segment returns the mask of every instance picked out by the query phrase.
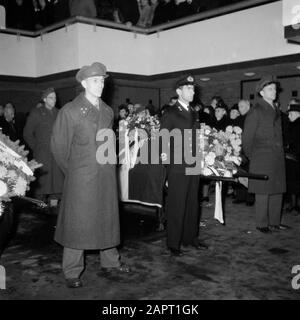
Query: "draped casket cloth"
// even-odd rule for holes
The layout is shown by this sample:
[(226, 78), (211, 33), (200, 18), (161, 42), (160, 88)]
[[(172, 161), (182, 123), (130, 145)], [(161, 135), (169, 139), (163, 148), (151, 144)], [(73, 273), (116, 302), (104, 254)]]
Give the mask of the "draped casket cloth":
[[(151, 145), (150, 140), (142, 141), (138, 141), (137, 135), (135, 135), (135, 142), (129, 146), (129, 140), (126, 136), (127, 141), (125, 141), (125, 159), (124, 163), (120, 165), (119, 170), (120, 196), (120, 200), (124, 202), (130, 202), (139, 203), (152, 206), (162, 207), (163, 203), (163, 187), (165, 179), (165, 168), (160, 164), (150, 164), (151, 156)], [(148, 164), (138, 163), (138, 160), (142, 152), (147, 152), (148, 147)], [(157, 150), (153, 149), (153, 152), (160, 152)]]

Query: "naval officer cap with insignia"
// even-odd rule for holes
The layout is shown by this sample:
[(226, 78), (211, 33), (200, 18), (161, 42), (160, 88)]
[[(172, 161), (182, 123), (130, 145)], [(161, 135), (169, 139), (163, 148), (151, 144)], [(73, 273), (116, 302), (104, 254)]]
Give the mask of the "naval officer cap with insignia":
[(176, 90), (181, 87), (188, 85), (195, 86), (196, 84), (193, 76), (189, 75), (189, 76), (183, 78), (177, 81), (175, 85), (175, 90)]
[(194, 88), (196, 84), (193, 76), (189, 75), (189, 76), (183, 78), (176, 82), (175, 87), (176, 92), (178, 96), (178, 100), (183, 104), (189, 105), (189, 103), (193, 101), (194, 94), (195, 94)]

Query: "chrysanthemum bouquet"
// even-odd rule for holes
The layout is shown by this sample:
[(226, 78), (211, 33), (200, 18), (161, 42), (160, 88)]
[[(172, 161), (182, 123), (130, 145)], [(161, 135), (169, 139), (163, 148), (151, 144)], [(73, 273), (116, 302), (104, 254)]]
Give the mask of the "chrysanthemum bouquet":
[(135, 166), (138, 154), (139, 151), (147, 140), (154, 139), (160, 128), (160, 124), (159, 120), (157, 116), (152, 116), (145, 110), (140, 112), (129, 115), (126, 119), (119, 122), (119, 141), (120, 145), (119, 160), (124, 155), (122, 162), (128, 164), (130, 169)]
[(241, 163), (241, 159), (240, 155), (241, 149), (241, 135), (242, 131), (240, 127), (234, 126), (236, 127), (228, 126), (225, 131), (218, 131), (207, 126), (203, 125), (200, 130), (200, 147), (202, 151), (203, 157), (202, 174), (207, 176), (214, 175), (225, 177), (230, 177), (237, 172), (237, 168)]
[(34, 160), (28, 161), (27, 158), (28, 151), (24, 150), (24, 146), (19, 146), (19, 141), (13, 142), (5, 135), (0, 132), (0, 216), (2, 215), (4, 208), (2, 202), (10, 201), (11, 197), (18, 196), (24, 196), (27, 189), (29, 189), (29, 185), (31, 181), (35, 180), (34, 174), (34, 170), (42, 166), (43, 165), (39, 164)]
[(128, 116), (122, 123), (123, 128), (128, 130), (129, 134), (130, 140), (133, 140), (133, 136), (134, 132), (138, 129), (143, 129), (146, 133), (148, 135), (142, 138), (147, 139), (153, 138), (155, 133), (159, 131), (160, 125), (160, 124), (159, 120), (157, 116), (152, 116), (146, 111), (148, 110), (145, 110), (138, 113), (135, 113)]

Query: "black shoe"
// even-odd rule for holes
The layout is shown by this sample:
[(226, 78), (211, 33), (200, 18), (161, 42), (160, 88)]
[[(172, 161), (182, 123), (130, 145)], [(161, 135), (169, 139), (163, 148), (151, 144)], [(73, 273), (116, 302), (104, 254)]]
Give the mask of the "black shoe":
[(271, 229), (268, 227), (256, 227), (257, 230), (263, 233), (267, 234), (268, 233), (272, 233)]
[(131, 271), (130, 267), (124, 263), (121, 263), (120, 266), (116, 267), (101, 267), (101, 271), (103, 271), (105, 273), (110, 273), (114, 272), (121, 273), (130, 273)]
[(278, 226), (274, 226), (270, 225), (269, 228), (272, 232), (279, 232), (280, 231)]
[(78, 288), (83, 286), (83, 285), (82, 281), (78, 278), (66, 278), (66, 286), (69, 288)]
[(292, 228), (290, 227), (285, 225), (279, 224), (281, 225), (269, 226), (272, 231), (273, 229), (277, 231), (282, 231), (287, 230)]
[(172, 257), (173, 256), (177, 256), (175, 257), (179, 256), (183, 256), (184, 255), (183, 251), (182, 251), (179, 249), (171, 248), (169, 247), (168, 249)]
[(292, 206), (289, 206), (285, 208), (285, 211), (290, 213), (291, 212), (295, 209), (296, 209), (296, 208)]
[(208, 245), (204, 242), (203, 241), (199, 242), (201, 241), (197, 241), (193, 243), (192, 246), (197, 250), (205, 250), (209, 249)]
[(191, 247), (197, 250), (205, 250), (209, 249), (208, 245), (202, 241), (203, 242), (197, 241), (196, 241), (193, 243), (188, 245), (184, 245), (182, 246), (187, 248)]

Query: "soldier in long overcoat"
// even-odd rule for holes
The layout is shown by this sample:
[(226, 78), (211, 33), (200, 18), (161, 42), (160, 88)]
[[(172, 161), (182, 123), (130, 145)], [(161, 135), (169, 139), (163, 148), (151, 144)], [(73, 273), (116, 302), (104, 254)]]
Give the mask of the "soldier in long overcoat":
[(39, 197), (45, 201), (47, 196), (60, 198), (60, 194), (62, 193), (63, 183), (63, 174), (56, 162), (51, 152), (50, 143), (53, 125), (56, 119), (59, 110), (55, 107), (56, 101), (56, 94), (53, 88), (47, 88), (43, 93), (41, 98), (44, 103), (42, 107), (33, 109), (29, 115), (24, 128), (23, 135), (24, 139), (32, 150), (34, 159), (43, 165), (39, 170), (37, 182), (34, 191), (37, 197)]
[(245, 122), (242, 137), (242, 146), (244, 151), (250, 162), (249, 169), (250, 173), (268, 175), (268, 180), (259, 180), (249, 179), (249, 192), (255, 193), (256, 225), (258, 230), (264, 233), (285, 229), (285, 226), (281, 225), (281, 210), (283, 194), (286, 189), (285, 164), (280, 113), (275, 103), (277, 87), (277, 80), (271, 76), (265, 76), (258, 84), (256, 90), (260, 97), (257, 103), (248, 113)]
[[(99, 136), (99, 132), (112, 129), (113, 121), (113, 111), (100, 99), (104, 85), (104, 80), (106, 76), (106, 67), (100, 63), (93, 63), (92, 65), (82, 67), (75, 77), (86, 90), (71, 102), (67, 103), (60, 111), (54, 125), (51, 143), (52, 151), (56, 160), (65, 174), (65, 180), (62, 201), (54, 239), (64, 247), (63, 258), (63, 270), (68, 287), (75, 288), (82, 286), (80, 276), (84, 268), (84, 250), (91, 249), (99, 249), (102, 268), (111, 268), (123, 272), (128, 272), (129, 268), (120, 262), (119, 252), (116, 247), (120, 242), (118, 199), (116, 172), (116, 167), (113, 158), (111, 163), (102, 164), (97, 161), (96, 155), (101, 143)], [(108, 140), (110, 151), (115, 150), (114, 141)]]

